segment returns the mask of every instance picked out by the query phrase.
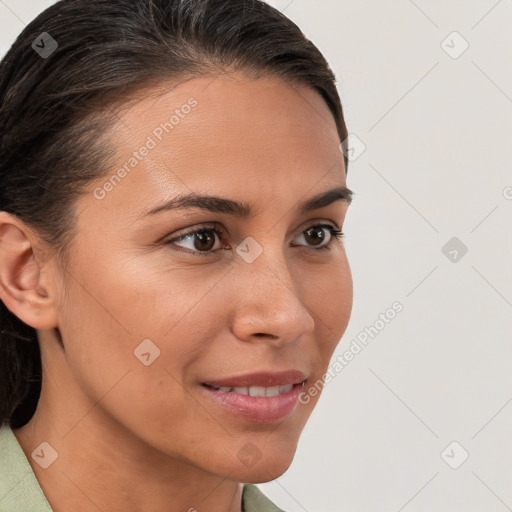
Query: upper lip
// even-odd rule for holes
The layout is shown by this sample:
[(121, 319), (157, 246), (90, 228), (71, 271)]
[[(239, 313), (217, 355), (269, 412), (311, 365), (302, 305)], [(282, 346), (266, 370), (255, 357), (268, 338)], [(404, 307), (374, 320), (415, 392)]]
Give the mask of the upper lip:
[(307, 377), (304, 373), (298, 370), (287, 370), (289, 371), (273, 372), (260, 372), (230, 377), (223, 379), (205, 382), (206, 385), (218, 387), (244, 387), (257, 386), (268, 387), (302, 383)]

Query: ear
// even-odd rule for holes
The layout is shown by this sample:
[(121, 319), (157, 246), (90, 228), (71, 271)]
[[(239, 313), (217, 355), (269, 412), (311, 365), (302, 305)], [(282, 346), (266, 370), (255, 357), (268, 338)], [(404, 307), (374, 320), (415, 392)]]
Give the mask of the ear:
[[(21, 320), (28, 325), (37, 329), (45, 329), (57, 327), (57, 311), (55, 307), (55, 297), (50, 293), (45, 279), (49, 277), (45, 267), (46, 253), (40, 244), (36, 244), (36, 238), (31, 230), (19, 218), (4, 211), (0, 211), (0, 298), (8, 309)], [(50, 287), (54, 290), (55, 286)]]

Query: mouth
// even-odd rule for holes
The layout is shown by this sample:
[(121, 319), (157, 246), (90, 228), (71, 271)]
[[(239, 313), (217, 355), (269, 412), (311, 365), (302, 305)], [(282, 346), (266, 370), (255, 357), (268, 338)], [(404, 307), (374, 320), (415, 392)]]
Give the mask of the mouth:
[(221, 414), (228, 414), (249, 422), (261, 424), (271, 424), (283, 420), (294, 412), (299, 403), (299, 397), (302, 392), (305, 381), (299, 383), (265, 387), (261, 386), (234, 387), (224, 386), (215, 386), (203, 383), (201, 387), (205, 391), (203, 395), (209, 406), (214, 406), (216, 411), (220, 411)]

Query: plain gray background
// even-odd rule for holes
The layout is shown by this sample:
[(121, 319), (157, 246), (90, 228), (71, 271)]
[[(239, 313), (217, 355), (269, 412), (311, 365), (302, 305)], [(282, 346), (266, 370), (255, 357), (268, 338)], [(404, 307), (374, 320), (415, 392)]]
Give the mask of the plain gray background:
[[(512, 0), (268, 0), (299, 25), (305, 34), (321, 49), (335, 72), (351, 138), (351, 158), (347, 185), (356, 193), (345, 224), (345, 242), (354, 278), (354, 307), (350, 324), (332, 359), (344, 354), (355, 338), (377, 324), (365, 347), (328, 383), (303, 433), (292, 467), (280, 478), (259, 487), (287, 512), (404, 511), (501, 512), (512, 509), (512, 369), (512, 179), (511, 164), (512, 118)], [(4, 54), (22, 28), (53, 1), (0, 0), (0, 55)], [(375, 322), (397, 300), (404, 309), (383, 327)]]

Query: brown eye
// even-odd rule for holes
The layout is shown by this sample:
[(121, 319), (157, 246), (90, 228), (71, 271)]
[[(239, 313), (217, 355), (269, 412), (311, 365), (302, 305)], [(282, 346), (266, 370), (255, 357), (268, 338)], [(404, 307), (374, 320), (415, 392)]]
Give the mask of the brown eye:
[(201, 231), (190, 236), (192, 236), (194, 248), (201, 251), (207, 251), (212, 250), (215, 244), (215, 239), (216, 235), (211, 231)]
[(312, 227), (305, 231), (305, 238), (307, 242), (314, 246), (319, 245), (323, 242), (326, 237), (323, 228), (317, 227)]
[[(191, 231), (171, 240), (164, 242), (168, 245), (174, 245), (187, 250), (181, 251), (199, 255), (209, 255), (215, 252), (221, 247), (216, 247), (216, 237), (220, 241), (223, 236), (223, 231), (216, 227), (204, 227), (199, 230)], [(176, 242), (186, 242), (186, 245), (179, 244)]]
[[(311, 226), (302, 232), (299, 238), (303, 237), (306, 243), (298, 245), (304, 245), (319, 249), (329, 249), (333, 241), (338, 239), (340, 242), (344, 234), (334, 226), (329, 224), (323, 224)], [(325, 234), (326, 230), (330, 233), (327, 237)]]

